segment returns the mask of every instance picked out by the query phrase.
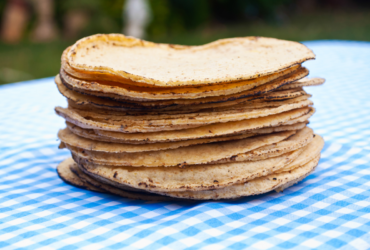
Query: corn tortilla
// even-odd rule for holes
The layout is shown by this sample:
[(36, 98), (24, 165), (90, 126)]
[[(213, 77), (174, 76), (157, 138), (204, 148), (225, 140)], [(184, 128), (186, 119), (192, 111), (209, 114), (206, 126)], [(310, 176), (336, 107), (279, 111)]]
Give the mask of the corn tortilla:
[(144, 167), (166, 167), (177, 166), (182, 167), (188, 165), (206, 164), (212, 162), (233, 157), (239, 154), (245, 153), (263, 146), (282, 141), (296, 132), (297, 131), (287, 131), (264, 135), (263, 135), (232, 141), (198, 145), (188, 147), (166, 150), (148, 152), (144, 154), (140, 152), (136, 153), (116, 153), (94, 152), (87, 150), (76, 148), (70, 145), (66, 145), (69, 150), (71, 150), (72, 154), (82, 160), (98, 164), (121, 166)]
[(172, 197), (189, 199), (200, 200), (206, 200), (233, 199), (241, 197), (246, 196), (256, 195), (266, 193), (270, 191), (277, 190), (275, 191), (280, 192), (292, 185), (302, 180), (315, 170), (316, 166), (318, 165), (319, 157), (301, 167), (295, 169), (289, 172), (284, 172), (276, 174), (272, 174), (267, 176), (254, 179), (245, 183), (238, 184), (234, 185), (221, 189), (201, 191), (170, 192), (164, 193), (166, 192), (160, 193)]
[(219, 189), (239, 183), (243, 183), (258, 177), (268, 175), (282, 168), (296, 159), (302, 150), (298, 150), (278, 157), (268, 159), (261, 161), (219, 164), (215, 165), (189, 166), (183, 169), (173, 168), (143, 168), (117, 167), (101, 165), (96, 165), (89, 163), (76, 161), (80, 167), (85, 169), (89, 173), (105, 178), (115, 183), (121, 184), (135, 188), (145, 190), (151, 192), (182, 192), (188, 190), (195, 191)]
[[(77, 143), (72, 144), (66, 141), (67, 144), (71, 144), (72, 146), (88, 149), (93, 149), (96, 151), (104, 151), (105, 144), (97, 144), (93, 146), (91, 145), (90, 141), (99, 142), (107, 142), (113, 144), (116, 152), (126, 152), (151, 151), (155, 149), (160, 148), (158, 150), (168, 149), (172, 148), (172, 149), (180, 147), (214, 142), (240, 139), (249, 137), (260, 134), (267, 134), (275, 132), (279, 132), (293, 130), (299, 130), (304, 128), (309, 121), (305, 121), (303, 122), (299, 122), (289, 125), (283, 125), (274, 127), (257, 129), (249, 131), (245, 133), (240, 133), (233, 135), (228, 136), (210, 137), (202, 139), (194, 139), (178, 141), (170, 142), (159, 142), (148, 141), (148, 143), (144, 142), (128, 141), (122, 140), (115, 138), (102, 136), (97, 134), (94, 130), (90, 129), (83, 129), (77, 126), (67, 122), (67, 129), (77, 136), (79, 137), (88, 139), (88, 141), (80, 141)], [(156, 146), (151, 147), (150, 144), (156, 144)]]
[[(280, 86), (293, 80), (289, 76), (291, 73), (294, 78), (302, 78), (308, 74), (308, 70), (295, 65), (294, 67), (290, 68), (278, 73), (246, 81), (234, 82), (226, 84), (214, 86), (205, 86), (181, 88), (148, 88), (139, 86), (118, 84), (118, 83), (110, 81), (92, 81), (84, 80), (70, 76), (61, 68), (59, 75), (62, 82), (68, 88), (76, 91), (82, 93), (119, 100), (124, 100), (140, 102), (169, 100), (178, 99), (195, 99), (209, 97), (227, 96), (247, 91), (273, 81), (277, 80), (273, 86)], [(287, 80), (283, 79), (287, 76)]]
[(78, 110), (70, 108), (65, 109), (60, 107), (55, 108), (56, 113), (64, 118), (69, 122), (86, 129), (97, 129), (109, 131), (113, 131), (127, 133), (131, 133), (142, 132), (140, 133), (163, 131), (178, 130), (198, 127), (215, 123), (224, 123), (232, 121), (238, 121), (261, 117), (268, 116), (296, 109), (304, 108), (313, 104), (309, 99), (295, 103), (284, 104), (278, 107), (254, 109), (241, 108), (232, 112), (210, 112), (203, 116), (186, 117), (175, 119), (170, 119), (168, 118), (160, 120), (136, 121), (132, 119), (127, 120), (125, 116), (121, 117), (116, 117), (108, 116), (95, 119), (91, 116), (97, 116), (97, 114), (89, 114), (85, 111)]
[[(224, 136), (228, 136), (243, 133), (253, 133), (254, 129), (270, 128), (282, 125), (292, 125), (300, 122), (304, 122), (314, 114), (315, 110), (314, 108), (302, 108), (270, 116), (250, 119), (241, 121), (224, 123), (218, 123), (191, 129), (180, 130), (148, 133), (132, 133), (132, 134), (108, 131), (101, 130), (97, 129), (93, 130), (98, 136), (100, 136), (106, 140), (112, 139), (121, 142), (136, 144), (156, 143), (161, 142), (177, 141)], [(67, 122), (67, 126), (72, 130), (72, 126), (77, 126), (77, 125)]]
[(106, 74), (127, 82), (127, 80), (144, 83), (149, 85), (166, 87), (193, 86), (252, 79), (272, 74), (314, 58), (315, 56), (312, 51), (302, 44), (294, 42), (262, 37), (250, 37), (223, 39), (200, 46), (186, 46), (166, 44), (158, 44), (118, 34), (110, 34), (106, 35), (98, 34), (78, 40), (71, 48), (67, 55), (68, 64), (76, 71), (92, 74)]
[(68, 184), (75, 186), (79, 188), (85, 189), (98, 192), (103, 192), (105, 191), (92, 185), (88, 183), (87, 183), (81, 179), (70, 169), (76, 166), (76, 164), (72, 158), (67, 158), (67, 159), (60, 163), (57, 167), (57, 173), (60, 178), (65, 182)]

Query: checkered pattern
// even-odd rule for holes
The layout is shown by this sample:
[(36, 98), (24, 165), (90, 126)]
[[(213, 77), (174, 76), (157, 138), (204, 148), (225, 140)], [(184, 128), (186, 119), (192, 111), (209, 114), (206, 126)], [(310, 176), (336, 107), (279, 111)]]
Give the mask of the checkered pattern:
[(57, 149), (57, 130), (64, 126), (64, 121), (53, 113), (54, 105), (65, 105), (65, 100), (59, 94), (50, 78), (0, 87), (0, 248), (9, 249), (185, 249), (310, 249), (370, 249), (370, 100), (369, 70), (370, 66), (370, 43), (320, 41), (307, 43), (319, 57), (316, 61), (306, 63), (313, 76), (321, 76), (327, 79), (326, 85), (306, 89), (312, 94), (317, 111), (310, 125), (327, 140), (318, 169), (304, 181), (280, 193), (272, 193), (231, 201), (178, 203), (134, 201), (106, 194), (100, 194), (79, 189), (63, 183), (57, 176), (55, 169), (57, 164), (69, 155), (67, 151)]
[(307, 88), (306, 90), (313, 95), (313, 100), (317, 109), (317, 113), (311, 118), (311, 127), (318, 133), (324, 135), (324, 140), (362, 148), (370, 149), (370, 61), (370, 43), (362, 42), (354, 42), (318, 41), (305, 43), (315, 52), (318, 58), (314, 61), (310, 61), (304, 64), (310, 69), (310, 76), (320, 76), (326, 78), (326, 82), (323, 86)]

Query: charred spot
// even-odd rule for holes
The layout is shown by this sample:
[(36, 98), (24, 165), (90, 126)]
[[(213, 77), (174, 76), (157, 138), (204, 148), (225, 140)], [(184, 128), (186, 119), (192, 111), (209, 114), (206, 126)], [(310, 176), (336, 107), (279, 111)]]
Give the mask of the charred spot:
[(118, 173), (117, 172), (116, 170), (113, 176), (113, 178), (116, 178)]
[(183, 162), (183, 163), (178, 164), (178, 167), (181, 168), (185, 168), (186, 166), (187, 164), (188, 166), (187, 162)]
[(212, 182), (217, 183), (218, 183), (218, 180), (215, 180)]
[(278, 180), (276, 179), (278, 178), (273, 178), (274, 181)]
[(237, 158), (237, 155), (233, 156), (229, 159), (233, 161), (234, 160)]
[(145, 182), (141, 182), (137, 184), (140, 186), (143, 186), (147, 188), (148, 186)]

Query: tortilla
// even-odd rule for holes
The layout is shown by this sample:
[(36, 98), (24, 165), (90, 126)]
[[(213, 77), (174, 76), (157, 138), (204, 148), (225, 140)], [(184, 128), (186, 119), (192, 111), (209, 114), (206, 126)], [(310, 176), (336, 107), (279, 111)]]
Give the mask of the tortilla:
[[(276, 80), (273, 86), (282, 85), (298, 78), (298, 79), (302, 78), (308, 74), (308, 70), (299, 66), (295, 66), (278, 73), (245, 81), (232, 82), (227, 84), (212, 86), (204, 85), (206, 86), (174, 88), (150, 88), (132, 85), (126, 85), (117, 83), (112, 81), (84, 80), (70, 76), (62, 69), (60, 69), (60, 78), (63, 84), (70, 89), (85, 94), (96, 96), (109, 98), (117, 100), (126, 100), (139, 102), (152, 101), (157, 101), (179, 99), (193, 99), (209, 97), (213, 97), (231, 95), (246, 91)], [(287, 76), (288, 80), (282, 80)]]
[[(273, 81), (247, 91), (244, 91), (236, 94), (230, 95), (192, 99), (181, 99), (169, 100), (153, 101), (139, 102), (124, 100), (115, 101), (114, 98), (102, 98), (91, 95), (92, 93), (81, 94), (78, 90), (74, 91), (71, 89), (67, 88), (68, 84), (64, 85), (59, 75), (55, 76), (55, 82), (61, 94), (77, 105), (86, 105), (90, 104), (98, 108), (106, 108), (118, 110), (142, 110), (146, 111), (152, 109), (178, 109), (178, 107), (186, 107), (190, 108), (194, 105), (205, 104), (213, 104), (219, 106), (228, 104), (233, 105), (237, 104), (236, 102), (230, 103), (239, 99), (244, 99), (239, 102), (263, 98), (267, 92), (272, 95), (266, 97), (267, 99), (271, 99), (275, 97), (274, 91), (277, 95), (280, 88), (301, 78), (309, 72), (303, 68), (298, 71), (277, 79)], [(310, 79), (303, 82), (307, 85), (311, 84)], [(289, 87), (289, 90), (294, 88)]]
[(103, 152), (115, 153), (119, 153), (128, 152), (126, 153), (140, 152), (157, 151), (162, 150), (173, 149), (195, 145), (224, 141), (237, 140), (247, 138), (257, 134), (249, 133), (227, 137), (217, 137), (201, 139), (190, 140), (174, 142), (160, 143), (140, 144), (136, 145), (134, 144), (130, 144), (107, 142), (102, 142), (81, 137), (78, 136), (73, 133), (67, 128), (66, 129), (60, 130), (58, 134), (59, 139), (64, 143), (70, 146), (92, 151)]
[(317, 78), (304, 78), (294, 82), (289, 83), (279, 88), (281, 90), (285, 90), (297, 88), (302, 87), (310, 86), (314, 86), (323, 85), (321, 84), (325, 83), (325, 79), (316, 77)]
[(170, 192), (164, 192), (160, 194), (171, 196), (171, 197), (182, 198), (198, 200), (206, 200), (233, 199), (245, 196), (249, 196), (261, 194), (269, 192), (275, 190), (279, 192), (298, 182), (302, 180), (314, 171), (319, 161), (319, 157), (301, 167), (295, 169), (289, 172), (284, 172), (276, 174), (272, 174), (264, 177), (257, 178), (247, 182), (234, 185), (221, 189), (201, 191)]
[(60, 163), (57, 167), (57, 172), (59, 177), (65, 182), (76, 187), (92, 191), (100, 192), (104, 192), (105, 191), (101, 189), (87, 183), (80, 179), (71, 169), (76, 164), (72, 158), (68, 158)]
[(243, 183), (252, 179), (262, 176), (268, 175), (282, 168), (293, 161), (298, 157), (302, 150), (297, 150), (281, 156), (260, 161), (218, 164), (212, 165), (188, 166), (182, 169), (170, 167), (170, 168), (161, 167), (157, 168), (145, 168), (117, 167), (93, 164), (83, 161), (76, 161), (80, 167), (96, 178), (101, 178), (110, 180), (115, 187), (127, 186), (152, 192), (175, 192), (179, 191), (183, 192), (187, 190), (195, 191), (219, 189), (239, 183)]
[[(255, 195), (269, 192), (274, 190), (277, 192), (281, 192), (291, 186), (301, 181), (314, 170), (320, 157), (319, 155), (314, 159), (298, 169), (288, 172), (284, 172), (277, 174), (274, 173), (265, 177), (256, 178), (248, 182), (229, 186), (225, 188), (207, 191), (196, 191), (174, 192), (163, 192), (160, 194), (179, 198), (184, 200), (185, 196), (187, 199), (202, 200), (212, 199), (216, 200), (221, 199), (233, 199), (245, 196)], [(153, 196), (161, 198), (166, 196), (155, 195), (147, 197), (147, 196), (141, 194), (149, 194), (145, 192), (139, 193), (133, 188), (134, 192), (125, 190), (128, 186), (119, 185), (121, 188), (116, 188), (109, 184), (118, 184), (98, 176), (99, 181), (81, 171), (86, 179), (102, 188), (106, 188), (106, 191), (116, 191), (114, 193), (121, 196), (134, 199), (152, 200)]]
[[(92, 140), (80, 137), (71, 132), (68, 128), (59, 131), (58, 136), (62, 143), (74, 147), (90, 151), (112, 153), (120, 153), (127, 152), (125, 153), (143, 152), (164, 150), (203, 144), (217, 142), (238, 140), (254, 136), (257, 134), (249, 133), (228, 137), (216, 137), (203, 139), (199, 139), (165, 143), (141, 144), (136, 145), (119, 143), (103, 142)], [(303, 126), (297, 134), (287, 139), (289, 141), (280, 142), (275, 145), (264, 147), (265, 151), (259, 150), (260, 155), (256, 155), (254, 151), (247, 157), (252, 156), (260, 158), (266, 155), (271, 155), (273, 152), (281, 154), (285, 152), (291, 151), (299, 147), (303, 147), (303, 145), (309, 143), (312, 138), (313, 132), (310, 128), (303, 129), (305, 125), (303, 122)], [(232, 159), (234, 161), (243, 161), (242, 158), (246, 156), (244, 154)], [(274, 131), (267, 131), (271, 133)], [(295, 129), (297, 126), (293, 126)], [(289, 130), (283, 130), (288, 132)]]
[[(282, 106), (282, 105), (302, 102), (310, 98), (312, 96), (302, 91), (292, 92), (291, 94), (298, 95), (291, 98), (272, 100), (268, 99), (264, 100), (259, 99), (237, 104), (237, 105), (217, 107), (218, 108), (207, 108), (214, 104), (204, 104), (198, 105), (198, 109), (188, 109), (188, 107), (182, 109), (170, 110), (157, 110), (145, 112), (139, 111), (121, 111), (98, 108), (86, 108), (80, 105), (75, 105), (71, 102), (67, 102), (73, 104), (67, 106), (70, 108), (78, 111), (82, 114), (86, 114), (90, 117), (106, 119), (107, 116), (122, 119), (122, 117), (132, 120), (145, 120), (172, 119), (188, 117), (203, 116), (210, 115), (211, 112), (216, 115), (221, 112), (236, 113), (240, 112), (242, 110), (247, 110)], [(283, 93), (285, 96), (290, 94)]]
[[(282, 155), (282, 154), (296, 150), (300, 148), (304, 147), (310, 143), (311, 143), (314, 137), (313, 131), (311, 128), (305, 127), (297, 132), (297, 133), (282, 141), (261, 147), (246, 153), (239, 154), (234, 157), (213, 162), (211, 162), (216, 164), (221, 163), (233, 162), (254, 161), (264, 160), (265, 159)], [(310, 150), (307, 154), (311, 154)]]
[[(117, 132), (107, 131), (96, 129), (90, 129), (87, 131), (92, 131), (106, 140), (116, 140), (114, 141), (134, 144), (141, 144), (187, 140), (234, 135), (244, 133), (253, 133), (252, 131), (256, 129), (266, 128), (270, 128), (282, 125), (290, 125), (305, 121), (311, 117), (315, 112), (314, 108), (302, 108), (270, 116), (250, 119), (241, 121), (224, 123), (218, 123), (191, 129), (180, 130), (149, 133), (134, 133), (130, 134)], [(67, 122), (67, 126), (72, 130), (74, 126), (78, 126), (71, 123)]]
[[(92, 163), (105, 165), (120, 166), (145, 167), (177, 166), (182, 167), (190, 165), (215, 164), (233, 162), (258, 161), (273, 157), (279, 156), (285, 153), (304, 147), (313, 140), (313, 133), (312, 129), (305, 127), (293, 136), (287, 139), (283, 139), (278, 142), (268, 143), (273, 140), (277, 140), (276, 134), (271, 134), (238, 140), (225, 142), (185, 147), (172, 150), (165, 150), (150, 152), (143, 154), (139, 152), (133, 153), (122, 153), (102, 152), (77, 148), (66, 143), (66, 146), (79, 161), (85, 160)], [(269, 140), (264, 146), (255, 146), (263, 143), (255, 140)], [(295, 131), (286, 131), (285, 133), (291, 132), (291, 136)]]
[(69, 122), (86, 129), (99, 129), (109, 131), (116, 131), (126, 133), (134, 133), (139, 132), (144, 133), (151, 132), (177, 130), (193, 128), (215, 123), (224, 123), (232, 121), (238, 121), (272, 115), (292, 110), (306, 107), (313, 104), (311, 100), (306, 100), (295, 103), (284, 104), (278, 107), (254, 109), (250, 109), (242, 107), (232, 112), (213, 112), (205, 113), (205, 115), (191, 117), (187, 116), (176, 119), (168, 116), (164, 119), (153, 120), (136, 121), (130, 117), (125, 116), (119, 117), (113, 117), (110, 115), (105, 116), (101, 115), (98, 119), (93, 119), (98, 115), (70, 108), (67, 109), (59, 107), (55, 108), (56, 113), (64, 118)]
[(319, 135), (315, 134), (313, 140), (306, 146), (305, 146), (304, 150), (300, 156), (300, 157), (295, 160), (294, 163), (292, 163), (286, 166), (282, 169), (276, 172), (278, 173), (286, 171), (290, 171), (294, 169), (302, 166), (308, 162), (313, 160), (316, 157), (320, 155), (320, 153), (324, 146), (324, 142), (323, 138)]
[(105, 74), (129, 85), (129, 80), (155, 86), (166, 87), (211, 85), (222, 82), (230, 82), (263, 77), (315, 58), (314, 53), (303, 44), (270, 38), (256, 37), (251, 37), (224, 39), (200, 46), (186, 46), (167, 44), (158, 44), (119, 34), (102, 35), (98, 34), (78, 40), (71, 48), (67, 55), (68, 63), (73, 70), (89, 74), (98, 75)]
[(79, 163), (83, 160), (89, 162), (98, 164), (120, 166), (145, 167), (166, 167), (177, 166), (182, 167), (188, 165), (193, 165), (204, 164), (233, 157), (239, 154), (245, 153), (263, 146), (282, 141), (296, 132), (297, 131), (286, 131), (282, 132), (257, 136), (239, 140), (215, 143), (198, 145), (181, 148), (157, 151), (151, 151), (144, 154), (140, 152), (134, 153), (112, 153), (98, 152), (77, 148), (66, 144), (67, 148), (71, 151), (77, 163)]
[[(308, 94), (301, 88), (298, 88), (286, 90), (276, 90), (271, 92), (268, 87), (264, 85), (248, 92), (242, 92), (248, 97), (232, 96), (221, 96), (218, 98), (203, 98), (192, 100), (176, 100), (166, 101), (144, 102), (126, 102), (114, 101), (89, 95), (86, 95), (70, 90), (62, 84), (58, 75), (55, 79), (56, 84), (61, 94), (67, 98), (69, 106), (80, 109), (91, 110), (97, 110), (101, 109), (118, 111), (123, 112), (139, 112), (146, 113), (163, 112), (169, 110), (174, 110), (179, 113), (183, 113), (191, 111), (195, 111), (209, 108), (213, 108), (231, 106), (255, 100), (266, 100), (270, 101), (277, 100), (285, 100)], [(261, 93), (258, 95), (249, 95), (257, 92)], [(263, 91), (261, 87), (264, 87)]]
[[(94, 187), (97, 190), (101, 190), (101, 192), (105, 192), (117, 195), (126, 198), (138, 200), (155, 201), (175, 201), (179, 199), (169, 197), (151, 193), (140, 191), (142, 190), (133, 189), (125, 190), (117, 188), (108, 184), (99, 182), (84, 173), (73, 160), (72, 158), (66, 159), (73, 161), (73, 164), (69, 167), (74, 170), (75, 175), (79, 180), (81, 182), (87, 183), (90, 187)], [(96, 190), (91, 190), (94, 191)]]
[[(180, 147), (206, 143), (210, 143), (219, 141), (223, 141), (240, 139), (245, 138), (259, 134), (269, 134), (269, 133), (303, 129), (309, 121), (305, 121), (303, 122), (298, 122), (294, 124), (290, 125), (284, 125), (268, 128), (264, 128), (237, 134), (234, 136), (227, 136), (213, 137), (202, 139), (196, 139), (186, 140), (180, 143), (174, 143), (180, 141), (176, 141), (173, 143), (163, 142), (155, 143), (157, 142), (148, 141), (148, 143), (142, 142), (131, 141), (127, 141), (109, 137), (102, 136), (97, 134), (94, 130), (90, 129), (84, 129), (77, 126), (73, 124), (67, 122), (67, 129), (77, 136), (91, 140), (95, 142), (109, 142), (115, 144), (123, 145), (127, 145), (127, 150), (135, 152), (131, 150), (137, 150), (152, 151), (149, 145), (154, 143), (160, 150)], [(89, 143), (81, 145), (79, 141), (80, 146), (77, 146), (77, 144), (71, 144), (72, 146), (85, 148), (90, 150), (92, 147)], [(100, 151), (104, 151), (102, 147), (95, 145), (93, 150)], [(133, 145), (141, 145), (143, 144), (148, 146), (138, 147)], [(123, 152), (124, 150), (117, 146), (116, 149), (120, 148)]]

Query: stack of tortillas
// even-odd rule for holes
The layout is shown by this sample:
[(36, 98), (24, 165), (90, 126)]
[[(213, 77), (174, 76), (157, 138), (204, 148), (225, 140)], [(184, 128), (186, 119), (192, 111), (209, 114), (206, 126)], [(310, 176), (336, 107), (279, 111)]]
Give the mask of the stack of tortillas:
[(57, 107), (55, 112), (66, 120), (67, 127), (59, 131), (60, 147), (69, 149), (73, 155), (58, 166), (59, 176), (67, 182), (76, 186), (100, 192), (113, 193), (124, 197), (149, 200), (188, 199), (228, 199), (265, 193), (273, 190), (280, 191), (303, 179), (314, 170), (318, 163), (324, 143), (323, 139), (306, 126), (314, 111), (310, 97), (302, 87), (322, 84), (324, 80), (320, 78), (305, 78), (309, 71), (300, 64), (315, 57), (311, 50), (299, 43), (269, 38), (249, 37), (219, 40), (202, 46), (184, 46), (168, 44), (158, 44), (116, 34), (108, 35), (96, 35), (81, 39), (63, 53), (60, 74), (54, 78), (60, 93), (68, 99), (68, 108)]

